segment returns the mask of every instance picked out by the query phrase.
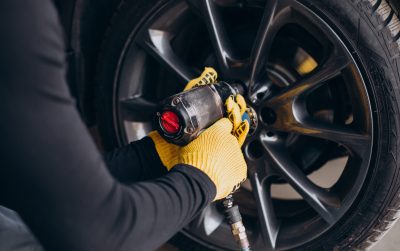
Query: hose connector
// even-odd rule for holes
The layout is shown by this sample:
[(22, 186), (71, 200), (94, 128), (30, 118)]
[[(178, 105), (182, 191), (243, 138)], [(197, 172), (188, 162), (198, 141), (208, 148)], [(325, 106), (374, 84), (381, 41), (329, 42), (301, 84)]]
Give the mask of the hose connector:
[(234, 196), (231, 195), (227, 196), (223, 202), (223, 205), (225, 209), (225, 216), (228, 223), (230, 224), (231, 228), (232, 234), (234, 238), (239, 245), (241, 249), (239, 250), (244, 251), (250, 251), (250, 244), (247, 236), (245, 227), (242, 221), (242, 218), (239, 209), (238, 205), (234, 205), (233, 197)]

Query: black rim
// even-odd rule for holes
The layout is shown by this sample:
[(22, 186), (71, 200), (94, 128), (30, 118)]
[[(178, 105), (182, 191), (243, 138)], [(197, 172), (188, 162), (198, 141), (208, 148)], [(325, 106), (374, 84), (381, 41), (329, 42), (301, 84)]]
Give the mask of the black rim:
[[(292, 0), (244, 1), (220, 0), (188, 0), (184, 1), (173, 1), (155, 8), (138, 30), (134, 30), (122, 54), (115, 85), (115, 128), (121, 144), (144, 137), (152, 128), (151, 121), (157, 101), (174, 93), (181, 91), (187, 81), (197, 75), (204, 66), (214, 66), (220, 74), (220, 79), (240, 81), (248, 87), (248, 103), (258, 113), (258, 125), (247, 140), (243, 148), (249, 169), (249, 182), (236, 194), (236, 199), (241, 206), (254, 250), (283, 249), (297, 247), (318, 237), (337, 223), (354, 203), (365, 181), (372, 153), (373, 129), (372, 109), (363, 77), (345, 37), (338, 35), (338, 30), (306, 6)], [(218, 204), (214, 204), (184, 230), (188, 236), (206, 245), (227, 249), (235, 248), (228, 226), (222, 222), (222, 216)], [(314, 174), (327, 167), (338, 169), (334, 182), (327, 185), (310, 178)], [(289, 186), (297, 192), (297, 198), (283, 198), (274, 194), (274, 187)], [(342, 167), (331, 163), (339, 159)]]

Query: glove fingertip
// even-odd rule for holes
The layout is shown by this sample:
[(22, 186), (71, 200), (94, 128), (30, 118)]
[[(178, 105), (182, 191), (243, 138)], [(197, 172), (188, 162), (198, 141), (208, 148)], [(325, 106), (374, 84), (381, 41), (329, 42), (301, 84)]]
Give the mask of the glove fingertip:
[(250, 126), (248, 121), (246, 120), (244, 121), (242, 121), (242, 123), (240, 125), (234, 132), (235, 137), (237, 138), (240, 146), (242, 146), (249, 132)]
[(218, 76), (218, 74), (216, 70), (212, 67), (205, 67), (204, 70), (204, 72), (206, 72), (210, 74), (213, 81), (214, 83), (217, 80)]
[(246, 112), (247, 108), (246, 102), (243, 96), (239, 94), (236, 97), (236, 102), (238, 105), (240, 109), (240, 114), (243, 116), (244, 113)]
[(228, 113), (229, 112), (233, 109), (234, 102), (235, 104), (233, 97), (234, 96), (230, 96), (230, 98), (229, 96), (225, 102), (225, 105)]
[(245, 134), (247, 136), (248, 133), (250, 128), (250, 124), (248, 120), (244, 120), (242, 123), (243, 127), (243, 134)]

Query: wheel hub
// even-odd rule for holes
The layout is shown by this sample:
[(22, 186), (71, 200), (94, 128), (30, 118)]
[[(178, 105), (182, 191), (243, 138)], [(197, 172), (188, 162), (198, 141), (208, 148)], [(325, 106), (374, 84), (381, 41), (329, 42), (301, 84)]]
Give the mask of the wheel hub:
[(247, 112), (249, 117), (250, 123), (250, 127), (249, 134), (247, 135), (252, 136), (257, 130), (257, 129), (259, 121), (258, 116), (255, 110), (251, 106), (247, 105)]

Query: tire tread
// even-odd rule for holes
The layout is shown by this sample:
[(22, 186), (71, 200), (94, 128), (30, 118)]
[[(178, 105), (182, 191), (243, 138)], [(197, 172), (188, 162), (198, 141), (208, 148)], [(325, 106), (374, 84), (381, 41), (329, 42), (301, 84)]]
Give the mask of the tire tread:
[[(390, 185), (391, 191), (388, 191), (387, 196), (382, 201), (390, 205), (375, 205), (376, 215), (378, 215), (371, 228), (366, 227), (366, 232), (362, 233), (361, 237), (357, 239), (349, 239), (340, 245), (343, 247), (354, 247), (353, 250), (365, 250), (369, 248), (379, 241), (398, 220), (400, 216), (400, 197), (399, 168), (396, 168), (395, 172), (395, 176), (392, 180), (392, 184)], [(376, 28), (389, 35), (388, 44), (392, 48), (388, 51), (396, 53), (392, 56), (400, 55), (400, 21), (395, 12), (386, 0), (368, 0), (368, 1), (372, 10), (371, 16), (376, 18), (382, 23)], [(399, 166), (397, 159), (398, 154), (397, 147), (399, 142), (391, 142), (392, 151), (390, 153), (392, 163), (387, 163), (387, 165)], [(392, 98), (394, 103), (397, 103), (396, 98), (393, 94), (393, 90), (387, 90), (392, 87), (386, 83), (384, 86), (385, 93)], [(393, 136), (391, 139), (395, 139), (398, 141), (398, 137), (396, 128), (391, 128)], [(398, 110), (389, 105), (393, 113), (395, 118), (399, 118), (399, 114)], [(390, 127), (392, 123), (387, 123)], [(395, 124), (396, 124), (396, 121), (391, 121)], [(368, 225), (368, 222), (364, 222)]]

